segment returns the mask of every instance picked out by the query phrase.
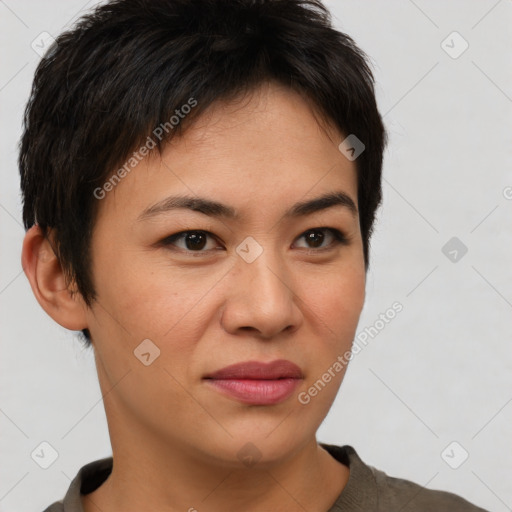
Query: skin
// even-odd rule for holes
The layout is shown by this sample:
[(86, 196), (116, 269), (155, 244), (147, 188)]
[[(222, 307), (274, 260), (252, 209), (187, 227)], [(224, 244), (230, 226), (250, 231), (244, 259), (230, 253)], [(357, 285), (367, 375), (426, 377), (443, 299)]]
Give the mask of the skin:
[[(36, 225), (26, 233), (21, 260), (37, 300), (52, 318), (70, 330), (90, 329), (115, 461), (111, 476), (95, 491), (82, 497), (84, 511), (127, 512), (143, 510), (216, 512), (228, 510), (263, 511), (328, 511), (346, 485), (350, 470), (330, 456), (316, 441), (316, 431), (331, 407), (345, 372), (341, 371), (305, 406), (296, 397), (311, 386), (351, 346), (365, 299), (365, 269), (359, 219), (347, 207), (337, 206), (297, 218), (284, 218), (284, 212), (296, 203), (335, 191), (345, 191), (357, 206), (357, 168), (336, 147), (345, 137), (323, 121), (300, 95), (270, 82), (239, 102), (217, 103), (160, 154), (145, 158), (101, 201), (92, 239), (92, 273), (99, 299), (89, 309), (67, 283), (58, 260)], [(246, 405), (219, 392), (202, 379), (207, 374), (231, 364), (251, 360), (265, 362), (286, 358), (299, 366), (305, 377), (291, 397), (276, 405)], [(196, 195), (219, 201), (237, 210), (243, 216), (238, 220), (217, 218), (187, 209), (169, 211), (141, 222), (136, 219), (146, 208), (174, 194)], [(160, 240), (188, 229), (211, 232), (198, 254), (183, 238), (165, 245)], [(235, 250), (248, 235), (254, 238), (264, 251), (254, 262), (248, 264)], [(329, 226), (344, 233), (349, 243), (339, 245), (326, 229), (319, 232), (326, 237), (315, 246), (303, 236), (307, 230)], [(160, 356), (146, 367), (133, 352), (147, 338), (160, 349)], [(262, 457), (249, 468), (236, 455), (250, 441)]]

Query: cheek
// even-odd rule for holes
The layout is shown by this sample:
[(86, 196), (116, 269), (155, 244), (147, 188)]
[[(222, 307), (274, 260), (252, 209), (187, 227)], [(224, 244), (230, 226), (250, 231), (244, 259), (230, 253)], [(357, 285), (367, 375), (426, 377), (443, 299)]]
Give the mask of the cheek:
[[(110, 334), (117, 338), (125, 340), (127, 336), (132, 350), (144, 339), (150, 339), (162, 350), (173, 352), (183, 358), (192, 350), (195, 343), (201, 336), (209, 313), (206, 307), (209, 298), (207, 292), (215, 287), (219, 277), (208, 273), (203, 269), (178, 269), (161, 263), (151, 266), (144, 262), (144, 257), (135, 257), (128, 261), (119, 261), (117, 266), (110, 265), (103, 280), (98, 287), (100, 304), (106, 307), (96, 309), (101, 317), (101, 330), (105, 332), (105, 326), (110, 326)], [(104, 313), (108, 309), (109, 314)]]
[(330, 409), (345, 375), (350, 360), (347, 356), (351, 348), (364, 302), (365, 294), (365, 274), (355, 269), (353, 273), (331, 274), (329, 279), (319, 280), (316, 294), (311, 292), (307, 302), (310, 322), (313, 327), (311, 340), (303, 346), (303, 353), (307, 362), (307, 369), (305, 381), (298, 394), (297, 399), (302, 409), (302, 414), (308, 414), (310, 419), (318, 428)]
[[(137, 410), (141, 418), (167, 418), (172, 410), (177, 416), (189, 414), (189, 409), (194, 410), (194, 405), (179, 383), (186, 382), (187, 374), (198, 340), (202, 337), (207, 320), (204, 304), (204, 293), (216, 283), (212, 276), (193, 279), (181, 272), (168, 268), (156, 269), (140, 264), (134, 258), (130, 263), (118, 260), (118, 265), (109, 265), (97, 287), (99, 303), (93, 308), (95, 329), (91, 329), (101, 361), (101, 371), (108, 380), (107, 389), (123, 379), (117, 399), (128, 409)], [(136, 356), (149, 351), (152, 362), (147, 366)], [(157, 421), (152, 428), (160, 428)], [(140, 344), (149, 339), (151, 343)]]
[[(308, 370), (306, 376), (306, 381), (303, 389), (308, 389), (330, 369), (332, 374), (325, 377), (330, 382), (324, 387), (321, 381), (317, 390), (311, 393), (321, 395), (315, 402), (314, 408), (319, 407), (326, 411), (329, 407), (336, 394), (346, 371), (348, 360), (345, 355), (351, 349), (365, 298), (365, 273), (355, 268), (350, 272), (333, 272), (321, 279), (319, 275), (314, 281), (309, 279), (302, 284), (310, 289), (303, 309), (311, 328), (311, 337), (303, 346), (303, 351)], [(340, 356), (345, 364), (339, 365)], [(317, 285), (312, 286), (315, 280)], [(337, 360), (338, 364), (334, 366)]]
[(323, 325), (326, 332), (326, 339), (337, 345), (351, 342), (356, 329), (365, 299), (365, 273), (355, 270), (351, 272), (345, 272), (338, 274), (330, 274), (328, 278), (320, 280), (315, 287), (311, 284), (306, 300), (309, 307)]

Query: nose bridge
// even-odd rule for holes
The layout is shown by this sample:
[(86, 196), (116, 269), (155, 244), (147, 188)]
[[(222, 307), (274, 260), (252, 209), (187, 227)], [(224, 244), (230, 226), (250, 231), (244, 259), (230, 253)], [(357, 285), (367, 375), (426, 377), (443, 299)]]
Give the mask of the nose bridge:
[(300, 312), (294, 302), (294, 293), (286, 263), (270, 237), (263, 238), (258, 241), (252, 237), (247, 237), (236, 249), (238, 258), (235, 264), (236, 268), (237, 283), (233, 285), (232, 293), (227, 315), (229, 327), (233, 329), (242, 327), (246, 328), (250, 327), (256, 329), (266, 336), (271, 336), (290, 326), (297, 326), (300, 319)]
[(292, 293), (289, 287), (286, 268), (286, 264), (278, 251), (272, 241), (272, 237), (260, 238), (258, 242), (254, 237), (247, 237), (237, 248), (237, 252), (242, 261), (237, 262), (241, 267), (241, 272), (249, 274), (249, 286), (258, 287), (254, 290), (250, 290), (251, 294), (262, 295), (267, 296), (267, 303), (278, 301), (281, 302), (289, 297)]

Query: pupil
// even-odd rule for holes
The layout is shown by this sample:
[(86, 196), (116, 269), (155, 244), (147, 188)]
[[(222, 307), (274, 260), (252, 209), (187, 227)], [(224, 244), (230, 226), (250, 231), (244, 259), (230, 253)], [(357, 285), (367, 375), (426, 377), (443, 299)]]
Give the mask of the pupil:
[(186, 244), (187, 248), (191, 250), (194, 249), (202, 249), (205, 245), (205, 240), (206, 238), (203, 233), (190, 233), (186, 238)]
[(313, 244), (313, 247), (317, 247), (321, 245), (323, 241), (324, 237), (323, 233), (319, 231), (313, 231), (308, 233), (307, 238), (308, 242)]

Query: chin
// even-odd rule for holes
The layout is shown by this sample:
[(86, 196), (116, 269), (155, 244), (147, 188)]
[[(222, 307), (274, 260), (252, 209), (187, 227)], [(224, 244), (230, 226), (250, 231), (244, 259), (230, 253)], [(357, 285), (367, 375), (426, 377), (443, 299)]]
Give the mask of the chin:
[(216, 440), (209, 438), (215, 443), (209, 453), (216, 463), (228, 467), (241, 469), (245, 467), (249, 468), (258, 467), (262, 469), (267, 469), (284, 462), (292, 457), (309, 442), (315, 441), (315, 431), (304, 431), (304, 425), (299, 426), (285, 419), (286, 414), (277, 421), (260, 423), (256, 428), (253, 421), (251, 428), (227, 429), (233, 437), (229, 438), (223, 435), (223, 439)]

